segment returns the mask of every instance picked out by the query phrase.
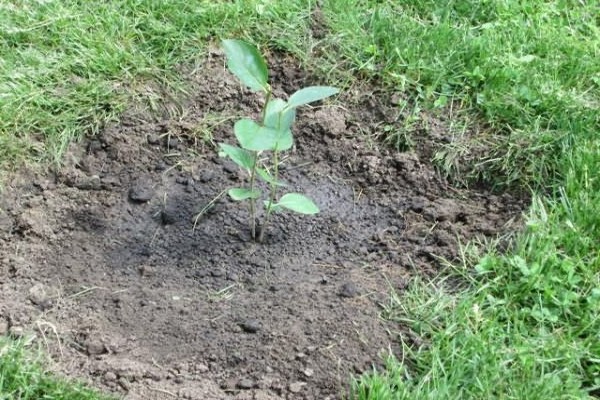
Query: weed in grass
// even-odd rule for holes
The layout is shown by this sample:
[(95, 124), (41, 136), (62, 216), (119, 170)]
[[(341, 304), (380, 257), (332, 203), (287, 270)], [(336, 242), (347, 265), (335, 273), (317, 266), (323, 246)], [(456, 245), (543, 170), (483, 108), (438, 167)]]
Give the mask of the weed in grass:
[[(300, 214), (315, 214), (320, 211), (311, 199), (299, 193), (286, 193), (277, 200), (278, 189), (286, 184), (279, 180), (281, 153), (293, 147), (293, 138), (291, 127), (295, 119), (297, 107), (324, 99), (338, 93), (338, 89), (325, 86), (312, 86), (301, 89), (292, 94), (287, 101), (281, 99), (273, 98), (271, 88), (268, 82), (268, 73), (267, 64), (256, 48), (243, 41), (237, 40), (223, 40), (223, 46), (227, 59), (229, 70), (245, 85), (252, 90), (263, 92), (266, 97), (261, 116), (261, 121), (257, 123), (250, 119), (239, 119), (234, 126), (234, 133), (241, 148), (220, 142), (221, 155), (228, 157), (249, 173), (249, 182), (247, 187), (229, 189), (228, 194), (235, 201), (249, 200), (250, 208), (250, 221), (252, 237), (262, 243), (272, 213), (286, 209)], [(261, 196), (261, 191), (257, 187), (257, 177), (269, 184), (268, 200), (264, 200), (265, 212), (258, 236), (256, 234), (256, 202)], [(265, 152), (270, 152), (265, 162), (259, 156)]]
[(201, 145), (202, 147), (207, 146), (211, 148), (217, 147), (213, 137), (213, 133), (216, 128), (235, 118), (236, 117), (222, 115), (218, 113), (207, 113), (202, 119), (198, 121), (192, 132), (195, 143), (196, 146)]
[(411, 105), (405, 99), (401, 99), (397, 105), (399, 114), (401, 115), (402, 121), (399, 127), (389, 124), (384, 124), (382, 128), (381, 139), (384, 143), (390, 145), (398, 151), (406, 151), (414, 146), (413, 134), (417, 131), (421, 124), (422, 120), (420, 115), (421, 109), (417, 101)]

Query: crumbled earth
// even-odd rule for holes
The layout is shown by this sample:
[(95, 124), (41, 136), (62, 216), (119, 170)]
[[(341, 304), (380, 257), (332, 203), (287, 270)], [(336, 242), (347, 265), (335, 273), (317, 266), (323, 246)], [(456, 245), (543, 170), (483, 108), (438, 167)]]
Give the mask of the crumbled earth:
[[(10, 178), (1, 197), (0, 232), (0, 334), (27, 337), (33, 335), (48, 349), (61, 373), (82, 379), (103, 390), (123, 395), (128, 399), (337, 399), (347, 394), (351, 376), (373, 369), (389, 349), (399, 354), (399, 328), (380, 319), (381, 306), (392, 289), (401, 293), (415, 275), (436, 273), (441, 259), (456, 260), (461, 242), (511, 232), (524, 204), (512, 195), (454, 188), (441, 178), (421, 151), (398, 152), (377, 142), (383, 126), (402, 129), (402, 115), (383, 94), (350, 88), (336, 103), (299, 110), (295, 146), (282, 165), (282, 174), (290, 189), (307, 193), (321, 207), (321, 214), (309, 217), (283, 213), (275, 215), (262, 245), (250, 240), (248, 207), (223, 197), (223, 190), (244, 183), (245, 176), (235, 165), (218, 157), (215, 142), (232, 142), (233, 116), (259, 115), (262, 97), (243, 89), (225, 69), (221, 54), (211, 53), (202, 66), (190, 73), (187, 100), (153, 112), (133, 108), (117, 123), (107, 125), (99, 135), (71, 147), (63, 169), (42, 173), (23, 172)], [(278, 97), (309, 84), (317, 84), (290, 60), (275, 58), (270, 77)], [(420, 146), (428, 140), (424, 130)]]

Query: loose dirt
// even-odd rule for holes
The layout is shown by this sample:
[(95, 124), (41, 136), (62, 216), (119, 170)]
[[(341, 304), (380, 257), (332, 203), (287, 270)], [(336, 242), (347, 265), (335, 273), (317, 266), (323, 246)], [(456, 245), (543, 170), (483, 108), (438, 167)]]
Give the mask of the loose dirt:
[[(296, 146), (283, 164), (283, 177), (293, 189), (309, 194), (323, 212), (311, 217), (277, 213), (263, 245), (250, 241), (247, 206), (219, 197), (223, 190), (243, 182), (244, 176), (236, 166), (218, 157), (214, 142), (233, 142), (231, 116), (258, 115), (262, 98), (243, 89), (227, 71), (220, 54), (210, 53), (205, 63), (189, 73), (188, 98), (181, 104), (152, 111), (132, 109), (117, 123), (107, 125), (99, 136), (71, 146), (63, 169), (42, 174), (22, 173), (10, 178), (2, 195), (0, 221), (0, 330), (15, 336), (33, 335), (50, 351), (61, 373), (84, 379), (100, 389), (134, 399), (338, 399), (348, 392), (351, 376), (373, 369), (388, 350), (399, 354), (399, 327), (380, 319), (381, 306), (392, 289), (401, 293), (415, 275), (436, 273), (442, 258), (456, 260), (461, 242), (512, 231), (524, 203), (510, 195), (454, 188), (440, 178), (422, 151), (396, 152), (377, 141), (383, 129), (401, 129), (403, 117), (385, 94), (357, 88), (348, 89), (336, 104), (301, 109), (295, 126)], [(293, 61), (279, 57), (272, 61), (272, 79), (277, 97), (317, 82), (305, 74)], [(213, 205), (194, 223), (197, 213), (214, 200)], [(419, 147), (428, 146), (427, 131), (423, 131)]]

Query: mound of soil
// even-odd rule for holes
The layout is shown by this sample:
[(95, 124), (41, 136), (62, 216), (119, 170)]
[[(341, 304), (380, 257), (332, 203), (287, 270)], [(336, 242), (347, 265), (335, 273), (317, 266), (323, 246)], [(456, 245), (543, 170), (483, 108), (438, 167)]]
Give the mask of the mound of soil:
[[(10, 179), (2, 197), (0, 224), (0, 334), (35, 335), (55, 357), (59, 371), (90, 381), (103, 390), (125, 394), (127, 399), (335, 399), (347, 392), (351, 376), (371, 369), (389, 349), (398, 352), (398, 328), (378, 317), (390, 290), (402, 291), (414, 275), (431, 273), (439, 267), (439, 258), (456, 259), (459, 242), (508, 231), (524, 205), (512, 196), (455, 189), (442, 180), (420, 152), (394, 152), (373, 140), (384, 126), (402, 128), (402, 115), (382, 94), (348, 91), (337, 105), (301, 109), (295, 129), (297, 145), (281, 166), (290, 189), (307, 193), (322, 208), (319, 215), (308, 217), (282, 213), (275, 215), (264, 244), (250, 241), (247, 206), (230, 201), (222, 192), (246, 179), (235, 165), (217, 156), (214, 142), (232, 142), (233, 115), (258, 115), (262, 98), (243, 89), (224, 68), (222, 56), (212, 53), (201, 67), (190, 74), (189, 98), (176, 116), (132, 110), (117, 124), (108, 125), (99, 136), (72, 146), (64, 169), (44, 175), (23, 173)], [(273, 60), (272, 81), (278, 98), (312, 82), (291, 60)], [(213, 205), (195, 222), (196, 214), (212, 201)]]

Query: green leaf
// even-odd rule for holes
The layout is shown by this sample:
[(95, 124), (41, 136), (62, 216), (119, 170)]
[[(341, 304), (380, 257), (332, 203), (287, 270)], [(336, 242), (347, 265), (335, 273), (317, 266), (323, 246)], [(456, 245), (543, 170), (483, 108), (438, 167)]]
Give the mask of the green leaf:
[(251, 170), (254, 166), (255, 159), (255, 155), (251, 152), (245, 149), (244, 149), (224, 143), (219, 143), (222, 153), (229, 157), (230, 159), (243, 168)]
[(442, 108), (446, 106), (448, 102), (448, 97), (444, 95), (442, 95), (435, 100), (433, 105), (437, 108)]
[(244, 84), (254, 91), (268, 91), (268, 72), (267, 65), (263, 58), (256, 48), (246, 42), (239, 40), (223, 40), (222, 45), (227, 58), (227, 65), (230, 71)]
[(253, 121), (248, 119), (243, 119), (236, 122), (234, 126), (234, 133), (240, 144), (244, 149), (254, 151), (277, 150), (286, 150), (292, 147), (293, 143), (293, 139), (290, 129), (280, 132), (274, 129), (260, 125)]
[(312, 200), (303, 195), (296, 193), (289, 193), (282, 196), (276, 206), (285, 208), (298, 213), (305, 214), (315, 214), (319, 213), (319, 209)]
[(290, 149), (293, 145), (293, 137), (290, 129), (286, 129), (288, 130), (278, 132), (277, 144), (275, 148), (273, 150), (283, 151), (286, 150)]
[(281, 132), (290, 129), (295, 119), (296, 113), (294, 108), (287, 107), (288, 103), (281, 99), (272, 99), (267, 105), (265, 115), (264, 125), (277, 130)]
[(252, 198), (252, 199), (256, 199), (260, 196), (261, 192), (257, 189), (251, 190), (247, 188), (231, 188), (228, 192), (229, 196), (234, 200), (239, 201)]
[(270, 211), (275, 213), (283, 211), (283, 208), (280, 206), (274, 203), (271, 204), (269, 200), (264, 200), (263, 203), (265, 207), (265, 209), (269, 210), (269, 205), (270, 207)]
[(275, 181), (274, 177), (266, 170), (261, 168), (257, 168), (256, 170), (260, 178), (264, 180), (266, 182), (270, 184), (273, 184), (277, 186), (287, 186), (287, 184), (281, 181)]
[(288, 103), (288, 107), (294, 108), (329, 97), (338, 93), (339, 89), (333, 87), (323, 86), (313, 86), (304, 88), (297, 91), (289, 98)]

